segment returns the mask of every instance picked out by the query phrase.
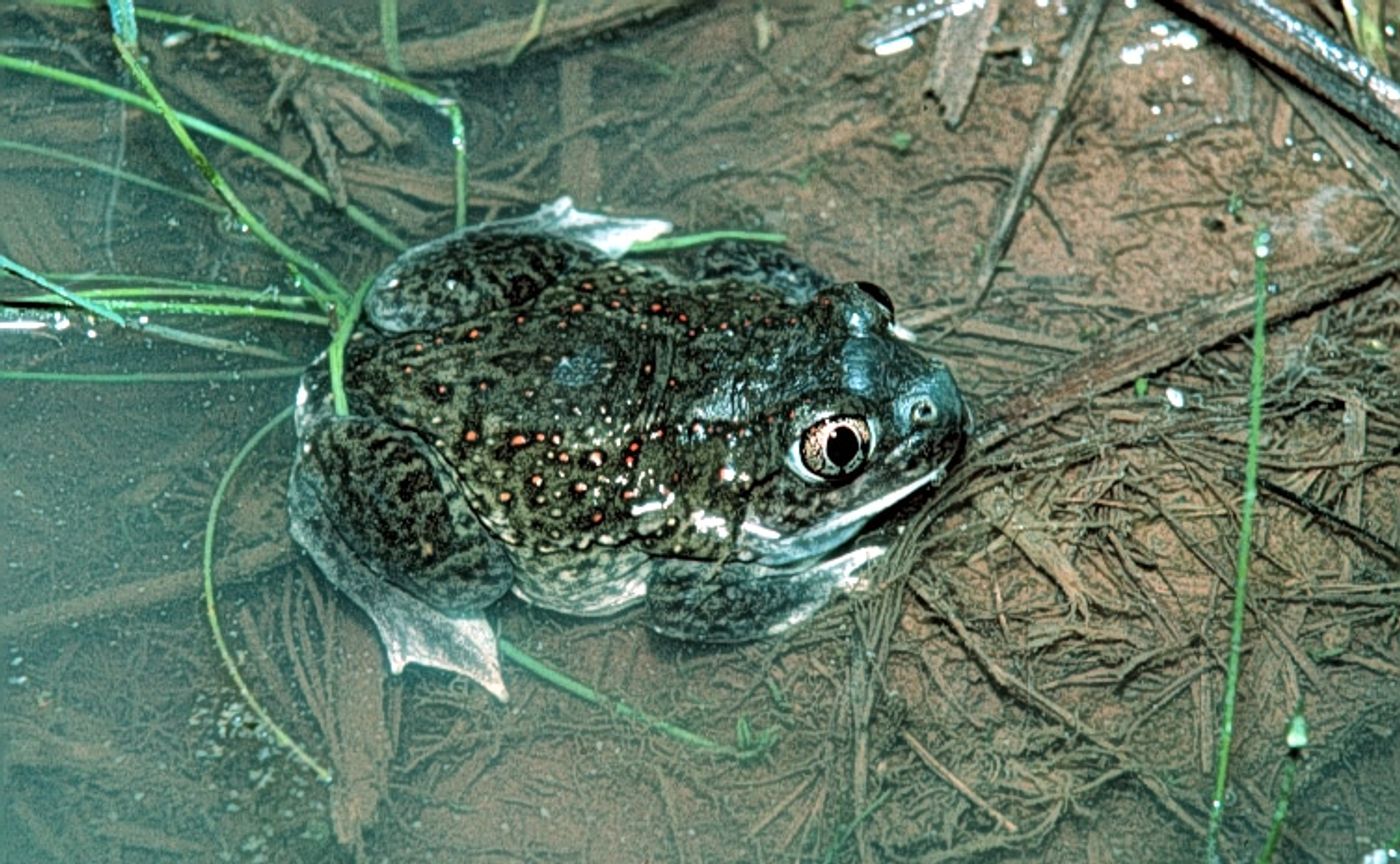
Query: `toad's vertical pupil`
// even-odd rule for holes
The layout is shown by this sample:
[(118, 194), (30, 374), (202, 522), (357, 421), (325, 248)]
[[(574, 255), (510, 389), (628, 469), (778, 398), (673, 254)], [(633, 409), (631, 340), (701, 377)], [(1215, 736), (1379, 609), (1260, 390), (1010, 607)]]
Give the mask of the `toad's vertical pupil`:
[(861, 445), (860, 438), (850, 426), (842, 424), (832, 429), (828, 436), (826, 444), (826, 455), (830, 462), (837, 467), (843, 469), (851, 463), (860, 455)]

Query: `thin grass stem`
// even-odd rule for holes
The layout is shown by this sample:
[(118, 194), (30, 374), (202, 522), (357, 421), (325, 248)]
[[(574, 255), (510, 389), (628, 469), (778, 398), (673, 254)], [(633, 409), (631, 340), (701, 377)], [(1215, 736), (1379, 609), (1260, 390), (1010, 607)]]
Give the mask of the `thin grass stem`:
[(498, 637), (498, 647), (502, 656), (549, 684), (575, 697), (668, 736), (687, 745), (712, 754), (747, 760), (767, 749), (773, 744), (773, 736), (761, 734), (757, 736), (753, 747), (746, 749), (725, 745), (664, 720), (658, 719), (620, 700), (608, 697), (523, 652), (503, 637)]
[(1222, 700), (1220, 738), (1217, 753), (1216, 775), (1210, 808), (1205, 855), (1207, 864), (1218, 862), (1219, 836), (1224, 814), (1230, 748), (1233, 736), (1252, 539), (1253, 517), (1257, 494), (1257, 475), (1262, 419), (1263, 382), (1265, 367), (1265, 303), (1268, 292), (1267, 260), (1270, 254), (1272, 239), (1267, 227), (1260, 226), (1253, 237), (1255, 300), (1249, 404), (1249, 420), (1243, 495), (1225, 686)]
[(29, 153), (44, 158), (75, 165), (86, 170), (117, 178), (126, 183), (155, 191), (220, 214), (226, 212), (226, 208), (218, 202), (170, 187), (148, 178), (110, 165), (62, 151), (6, 139), (0, 139), (0, 149)]
[(234, 382), (298, 377), (306, 370), (303, 366), (289, 366), (246, 370), (210, 372), (122, 373), (67, 373), (9, 370), (0, 370), (0, 380), (55, 383), (136, 385), (160, 383), (197, 384), (213, 381)]
[(1264, 845), (1255, 859), (1255, 864), (1271, 864), (1274, 855), (1283, 830), (1295, 785), (1297, 766), (1307, 742), (1306, 723), (1301, 712), (1301, 702), (1290, 721), (1286, 741), (1288, 748), (1287, 758), (1283, 766), (1279, 795), (1276, 800), (1269, 831)]
[(454, 168), (454, 225), (459, 228), (464, 225), (469, 181), (469, 167), (467, 158), (465, 122), (460, 107), (454, 99), (439, 95), (403, 79), (366, 66), (283, 42), (274, 38), (203, 20), (187, 15), (175, 15), (154, 10), (138, 9), (138, 17), (184, 27), (235, 41), (257, 48), (290, 56), (309, 64), (326, 68), (370, 83), (383, 89), (399, 93), (431, 109), (447, 118), (451, 129), (450, 145), (453, 152)]
[(379, 0), (381, 44), (385, 54), (386, 64), (395, 75), (404, 75), (405, 71), (400, 50), (398, 23), (398, 0)]
[[(345, 75), (369, 82), (381, 88), (399, 93), (430, 108), (448, 119), (451, 129), (450, 145), (454, 155), (454, 225), (459, 228), (464, 225), (468, 187), (468, 167), (465, 124), (460, 107), (454, 99), (436, 94), (411, 82), (363, 65), (283, 42), (275, 38), (204, 20), (195, 17), (142, 8), (137, 8), (135, 14), (139, 18), (185, 28), (231, 40), (259, 49), (292, 57), (308, 64), (330, 69)], [(50, 5), (77, 8), (95, 8), (95, 0), (43, 0)]]
[(136, 46), (139, 36), (134, 5), (130, 0), (107, 0), (110, 18), (115, 38), (131, 47)]
[[(146, 313), (158, 313), (188, 315), (204, 315), (214, 317), (247, 317), (286, 321), (313, 326), (324, 326), (326, 322), (323, 315), (244, 305), (133, 299), (110, 299), (106, 304), (110, 309)], [(74, 305), (66, 299), (32, 297), (9, 299), (6, 303), (22, 302), (34, 305), (45, 305), (65, 307)], [(90, 291), (74, 296), (91, 296)]]
[(335, 414), (339, 416), (348, 416), (349, 412), (348, 399), (345, 393), (343, 384), (344, 372), (344, 350), (354, 332), (364, 299), (373, 284), (373, 280), (366, 280), (353, 296), (350, 303), (336, 318), (333, 335), (327, 350), (327, 361), (331, 382)]
[[(324, 202), (331, 203), (334, 197), (325, 185), (271, 151), (254, 142), (207, 121), (181, 112), (175, 112), (175, 116), (187, 127), (251, 156), (311, 192)], [(41, 63), (0, 53), (0, 68), (45, 78), (94, 93), (152, 113), (160, 113), (155, 103), (136, 94), (93, 78)], [(347, 205), (344, 211), (348, 218), (392, 249), (402, 251), (407, 248), (406, 242), (391, 232), (357, 205)]]
[(828, 848), (823, 860), (827, 864), (832, 864), (854, 836), (856, 830), (886, 802), (893, 792), (891, 788), (886, 788), (863, 809), (850, 824), (844, 826)]
[(544, 24), (551, 4), (549, 0), (536, 0), (536, 4), (526, 31), (522, 36), (503, 61), (503, 65), (508, 66), (512, 65), (526, 49), (530, 45), (537, 40), (542, 33)]
[(55, 294), (74, 305), (123, 327), (127, 326), (126, 320), (106, 305), (89, 300), (59, 284), (0, 254), (0, 269)]
[(628, 254), (642, 254), (673, 251), (712, 243), (724, 240), (735, 240), (760, 243), (781, 244), (785, 243), (787, 238), (783, 234), (726, 230), (718, 230), (663, 238), (635, 243), (628, 249)]
[[(261, 306), (280, 307), (293, 310), (305, 308), (314, 301), (306, 296), (273, 294), (263, 290), (244, 288), (213, 283), (199, 283), (173, 279), (159, 279), (148, 277), (131, 277), (125, 280), (121, 277), (102, 274), (48, 274), (50, 278), (69, 284), (89, 282), (133, 283), (141, 287), (116, 287), (87, 289), (73, 292), (88, 299), (118, 300), (151, 300), (163, 298), (200, 298), (199, 302), (206, 300), (226, 300)], [(0, 298), (3, 303), (15, 304), (59, 302), (47, 294)], [(153, 287), (157, 285), (184, 286), (180, 287)], [(324, 324), (324, 316), (318, 316), (317, 320)]]
[(205, 531), (203, 553), (203, 583), (206, 612), (216, 645), (224, 664), (241, 696), (279, 745), (289, 750), (296, 759), (309, 768), (324, 782), (330, 783), (332, 775), (295, 740), (273, 721), (263, 706), (248, 688), (228, 648), (220, 625), (213, 583), (213, 550), (219, 511), (232, 479), (253, 449), (278, 426), (292, 416), (294, 406), (288, 406), (269, 421), (243, 444), (220, 479), (211, 504)]
[(245, 205), (194, 141), (183, 123), (167, 102), (129, 46), (119, 38), (114, 38), (114, 44), (128, 69), (157, 109), (187, 154), (207, 181), (251, 233), (285, 260), (316, 277), (314, 282), (307, 281), (306, 288), (326, 307), (345, 298), (344, 289), (334, 275), (313, 260), (294, 249), (270, 231)]

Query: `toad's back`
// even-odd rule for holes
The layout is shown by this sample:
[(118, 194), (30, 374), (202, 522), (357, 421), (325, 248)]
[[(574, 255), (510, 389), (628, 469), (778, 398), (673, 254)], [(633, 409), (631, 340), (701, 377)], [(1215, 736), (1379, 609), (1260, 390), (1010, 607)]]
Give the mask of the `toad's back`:
[[(714, 482), (735, 448), (768, 448), (767, 456), (782, 459), (787, 418), (768, 410), (770, 398), (782, 403), (805, 387), (801, 376), (817, 372), (820, 319), (803, 315), (785, 298), (746, 283), (720, 278), (682, 286), (664, 272), (634, 265), (606, 264), (575, 274), (515, 307), (484, 310), (468, 320), (432, 331), (356, 340), (346, 352), (346, 383), (352, 410), (426, 433), (459, 474), (472, 507), (492, 533), (504, 542), (541, 552), (638, 541), (650, 550), (664, 550), (685, 524), (668, 512), (677, 494), (705, 501), (711, 511), (736, 511), (749, 483)], [(716, 544), (692, 536), (685, 547), (693, 556)]]

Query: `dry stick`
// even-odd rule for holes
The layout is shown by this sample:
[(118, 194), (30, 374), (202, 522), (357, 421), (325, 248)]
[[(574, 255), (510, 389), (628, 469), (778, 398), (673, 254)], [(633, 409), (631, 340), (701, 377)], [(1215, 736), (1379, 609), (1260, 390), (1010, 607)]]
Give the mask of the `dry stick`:
[[(600, 140), (598, 136), (587, 134), (567, 138), (559, 150), (559, 176), (569, 178), (571, 195), (582, 204), (591, 204), (599, 200), (603, 174), (600, 162)], [(588, 123), (595, 113), (593, 96), (595, 62), (590, 55), (574, 55), (561, 60), (559, 68), (560, 90), (558, 101), (558, 110), (563, 128), (573, 130)]]
[(1063, 51), (1063, 59), (1058, 67), (1049, 92), (1029, 131), (1029, 140), (1016, 175), (999, 203), (997, 222), (980, 260), (976, 280), (977, 292), (972, 303), (967, 305), (959, 320), (974, 316), (987, 296), (1003, 256), (1009, 246), (1021, 215), (1021, 205), (1037, 179), (1059, 127), (1059, 122), (1067, 107), (1073, 87), (1086, 55), (1088, 46), (1104, 7), (1106, 0), (1091, 0), (1082, 9)]
[(1013, 836), (1006, 833), (985, 832), (966, 842), (933, 850), (921, 850), (915, 855), (886, 852), (891, 862), (913, 862), (920, 864), (940, 864), (992, 859), (994, 852), (1009, 851), (1014, 858), (1018, 853), (1023, 857), (1031, 850), (1036, 850), (1053, 828), (1063, 817), (1068, 804), (1068, 796), (1059, 799), (1049, 809), (1045, 817), (1028, 829)]
[[(774, 847), (779, 850), (791, 849), (800, 832), (805, 838), (809, 838), (815, 829), (804, 830), (808, 825), (818, 821), (825, 807), (829, 785), (816, 784), (814, 792), (814, 798), (805, 809), (805, 813), (801, 814)], [(790, 856), (796, 860), (798, 856)]]
[(1014, 545), (1036, 569), (1046, 574), (1065, 596), (1074, 619), (1087, 620), (1090, 593), (1080, 578), (1078, 569), (1046, 530), (1034, 526), (1034, 520), (1027, 516), (1029, 509), (1039, 502), (1020, 504), (1003, 488), (992, 488), (977, 496), (973, 503), (978, 512)]
[[(1385, 561), (1396, 572), (1400, 572), (1400, 548), (1363, 528), (1359, 523), (1359, 519), (1353, 520), (1343, 516), (1324, 506), (1293, 492), (1288, 488), (1264, 478), (1258, 478), (1257, 483), (1260, 490), (1283, 501), (1298, 510), (1325, 523), (1377, 557)], [(1238, 472), (1233, 470), (1226, 473), (1227, 480), (1236, 480)]]
[[(1339, 696), (1315, 663), (1280, 625), (1275, 617), (1259, 607), (1258, 600), (1247, 598), (1247, 608), (1251, 615), (1264, 626), (1323, 697), (1329, 701), (1336, 701)], [(1167, 510), (1159, 509), (1161, 517), (1180, 540), (1183, 547), (1195, 558), (1205, 571), (1213, 574), (1219, 586), (1229, 587), (1232, 583), (1231, 576), (1220, 568), (1215, 558), (1205, 552), (1201, 543), (1193, 542), (1193, 538), (1178, 519)], [(1230, 495), (1220, 490), (1212, 477), (1189, 469), (1197, 489), (1205, 489), (1224, 507), (1230, 499)], [(1182, 465), (1188, 465), (1176, 443), (1163, 439), (1162, 446), (1174, 455)]]
[(814, 772), (797, 784), (789, 794), (775, 804), (757, 820), (753, 823), (745, 833), (746, 839), (753, 839), (786, 810), (803, 794), (808, 791), (819, 775)]
[[(1009, 390), (978, 407), (986, 431), (973, 443), (956, 476), (960, 481), (938, 490), (943, 494), (930, 499), (910, 521), (910, 528), (884, 558), (886, 567), (907, 557), (933, 521), (952, 508), (968, 503), (1000, 482), (995, 476), (967, 482), (985, 468), (991, 452), (1004, 443), (1092, 400), (1215, 346), (1252, 326), (1252, 289), (1234, 296), (1212, 297), (1162, 315), (1139, 317), (1091, 350), (1045, 374), (1029, 375), (1025, 384)], [(1400, 256), (1393, 253), (1363, 260), (1344, 270), (1318, 275), (1318, 268), (1303, 268), (1275, 275), (1282, 289), (1267, 309), (1269, 325), (1296, 317), (1377, 286), (1400, 269)], [(998, 455), (998, 461), (1016, 461), (1015, 453)]]
[(1016, 824), (980, 796), (935, 757), (907, 730), (901, 733), (903, 740), (927, 766), (966, 797), (969, 801), (995, 819), (1005, 831), (1015, 832), (1019, 830)]
[(1120, 737), (1125, 742), (1132, 739), (1143, 724), (1155, 718), (1158, 712), (1164, 709), (1181, 694), (1183, 690), (1193, 687), (1209, 672), (1216, 668), (1214, 662), (1200, 664), (1170, 681), (1158, 691), (1157, 695), (1144, 707), (1136, 710), (1134, 719), (1125, 727)]
[[(1343, 456), (1359, 463), (1366, 459), (1368, 413), (1366, 403), (1357, 393), (1346, 395), (1343, 422)], [(1365, 473), (1359, 472), (1344, 490), (1341, 517), (1351, 525), (1362, 526)], [(1353, 563), (1349, 557), (1344, 561), (1342, 574), (1345, 582), (1353, 581)], [(1394, 564), (1400, 572), (1400, 559)]]
[(538, 39), (543, 30), (545, 21), (549, 10), (551, 0), (536, 0), (536, 6), (524, 34), (501, 62), (505, 66), (513, 65), (523, 52)]
[(1074, 714), (1024, 680), (1010, 673), (985, 650), (981, 641), (970, 632), (952, 607), (915, 586), (915, 593), (927, 608), (944, 621), (954, 632), (961, 644), (997, 686), (1018, 696), (1028, 704), (1054, 719), (1066, 728), (1108, 753), (1121, 754), (1120, 748), (1111, 740), (1083, 722)]
[(1251, 53), (1284, 72), (1331, 103), (1354, 117), (1395, 146), (1400, 147), (1400, 85), (1378, 72), (1363, 58), (1265, 0), (1237, 0), (1233, 2), (1218, 0), (1175, 0), (1176, 4), (1242, 45)]
[[(120, 585), (104, 587), (94, 592), (69, 599), (35, 606), (0, 615), (0, 639), (11, 639), (25, 634), (36, 633), (100, 617), (134, 613), (145, 608), (176, 601), (191, 601), (199, 591), (200, 568), (196, 566), (161, 574)], [(288, 545), (280, 540), (263, 542), (227, 555), (220, 565), (231, 575), (220, 580), (222, 587), (257, 581), (271, 572), (285, 568), (291, 557)]]
[(945, 124), (950, 130), (958, 126), (969, 103), (978, 78), (989, 39), (997, 23), (1001, 6), (1000, 0), (989, 0), (982, 9), (966, 15), (954, 15), (947, 18), (940, 28), (934, 62), (925, 80), (924, 89), (937, 97), (940, 103)]
[(308, 277), (304, 283), (306, 291), (312, 294), (322, 306), (346, 301), (348, 296), (336, 277), (315, 261), (295, 250), (270, 231), (248, 208), (192, 138), (184, 121), (169, 105), (140, 62), (132, 45), (114, 37), (114, 44), (126, 67), (141, 86), (148, 98), (203, 177), (247, 229), (286, 262), (296, 266)]
[[(1029, 375), (1024, 384), (999, 395), (981, 407), (980, 414), (988, 419), (988, 428), (975, 443), (968, 461), (989, 451), (1013, 437), (1085, 404), (1090, 400), (1193, 356), (1247, 330), (1252, 324), (1252, 287), (1224, 296), (1212, 296), (1169, 313), (1136, 319), (1116, 334), (1048, 375)], [(1379, 284), (1381, 279), (1400, 271), (1400, 253), (1392, 250), (1339, 271), (1319, 274), (1315, 267), (1274, 274), (1274, 281), (1282, 287), (1268, 307), (1268, 324), (1293, 318)]]
[[(1063, 60), (1057, 70), (1051, 89), (1031, 127), (1029, 141), (1019, 170), (1010, 187), (1002, 197), (996, 228), (988, 242), (979, 266), (976, 298), (966, 309), (959, 321), (975, 314), (987, 295), (1001, 259), (1007, 248), (1020, 218), (1021, 204), (1036, 180), (1058, 129), (1059, 121), (1087, 52), (1087, 48), (1104, 8), (1105, 0), (1091, 0), (1081, 11), (1065, 47)], [(863, 797), (864, 776), (862, 764), (872, 700), (867, 700), (865, 706), (855, 706), (856, 732), (855, 797), (858, 805)], [(876, 625), (881, 628), (875, 640), (887, 650), (890, 633), (897, 624), (899, 615), (890, 615)], [(857, 835), (864, 858), (866, 849), (862, 832)], [(880, 656), (877, 662), (882, 669), (887, 656)], [(866, 668), (864, 685), (868, 686), (870, 668)]]
[[(873, 599), (855, 619), (859, 635), (851, 657), (851, 673), (848, 679), (852, 729), (851, 794), (856, 812), (865, 812), (869, 806), (867, 783), (870, 749), (869, 736), (872, 713), (881, 689), (877, 679), (887, 663), (890, 638), (899, 620), (901, 604), (899, 592), (885, 591)], [(873, 855), (864, 830), (865, 820), (859, 820), (854, 827), (854, 835), (862, 862), (872, 860)]]
[[(477, 65), (505, 60), (518, 46), (532, 16), (523, 16), (495, 23), (485, 24), (461, 33), (403, 43), (401, 50), (404, 66), (412, 73), (448, 72), (458, 74)], [(587, 7), (575, 12), (565, 9), (555, 10), (550, 18), (550, 25), (534, 44), (535, 50), (544, 50), (580, 42), (590, 37), (692, 5), (694, 0), (614, 0), (600, 8), (594, 8), (598, 4), (579, 4)]]

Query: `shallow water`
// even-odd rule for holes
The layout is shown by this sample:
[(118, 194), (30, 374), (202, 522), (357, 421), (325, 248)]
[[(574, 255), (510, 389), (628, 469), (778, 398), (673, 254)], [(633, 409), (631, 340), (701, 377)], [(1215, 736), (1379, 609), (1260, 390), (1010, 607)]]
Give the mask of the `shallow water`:
[[(1152, 376), (1144, 400), (1119, 392), (1026, 442), (998, 482), (962, 494), (918, 533), (889, 589), (837, 609), (782, 641), (703, 649), (660, 640), (630, 616), (578, 622), (502, 602), (497, 623), (516, 644), (598, 689), (727, 744), (745, 727), (781, 733), (767, 756), (745, 764), (704, 755), (507, 668), (509, 705), (431, 670), (392, 676), (365, 619), (330, 589), (287, 537), (284, 492), (294, 442), (287, 423), (273, 430), (230, 485), (214, 548), (219, 613), (237, 663), (273, 718), (336, 776), (328, 786), (275, 743), (224, 670), (204, 615), (199, 564), (211, 497), (238, 447), (292, 401), (297, 370), (325, 347), (324, 327), (254, 318), (151, 315), (156, 323), (231, 343), (207, 348), (70, 315), (64, 328), (26, 312), (40, 330), (0, 329), (0, 371), (149, 376), (115, 383), (0, 380), (0, 638), (7, 667), (0, 709), (1, 861), (586, 860), (1116, 860), (1151, 848), (1157, 861), (1197, 857), (1210, 780), (1236, 492), (1218, 476), (1242, 458), (1240, 385), (1248, 357), (1234, 346)], [(814, 0), (789, 4), (698, 4), (563, 48), (549, 41), (506, 71), (492, 65), (439, 71), (437, 36), (529, 17), (531, 2), (491, 4), (497, 19), (405, 8), (401, 32), (424, 85), (461, 100), (470, 128), (473, 220), (525, 211), (564, 192), (591, 208), (664, 217), (689, 230), (740, 228), (786, 232), (792, 249), (834, 274), (884, 285), (907, 324), (929, 337), (970, 307), (976, 253), (1049, 78), (1068, 17), (1033, 3), (1010, 4), (966, 121), (951, 133), (923, 89), (933, 31), (901, 56), (877, 59), (856, 46), (877, 16)], [(1141, 52), (1169, 12), (1144, 4), (1107, 13), (1065, 141), (1056, 146), (993, 294), (936, 348), (976, 397), (1045, 373), (1135, 318), (1247, 284), (1252, 222), (1274, 225), (1277, 267), (1343, 260), (1396, 224), (1342, 161), (1215, 41)], [(1352, 860), (1398, 827), (1400, 758), (1389, 724), (1397, 706), (1394, 572), (1326, 525), (1266, 499), (1258, 592), (1267, 622), (1253, 623), (1227, 848), (1240, 861), (1257, 849), (1272, 808), (1283, 721), (1303, 694), (1317, 738), (1292, 814), (1296, 859)], [(324, 74), (304, 75), (258, 51), (163, 24), (145, 30), (150, 70), (175, 105), (238, 131), (323, 178), (310, 129), (323, 122), (350, 197), (408, 242), (449, 230), (452, 207), (447, 123), (420, 105)], [(1271, 475), (1394, 544), (1398, 538), (1395, 286), (1273, 335)], [(0, 149), (0, 252), (46, 273), (93, 272), (202, 280), (294, 296), (287, 270), (226, 215), (94, 170), (13, 148)], [(198, 177), (158, 119), (86, 92), (0, 69), (0, 139), (61, 150), (208, 199)], [(207, 152), (274, 231), (354, 285), (386, 264), (395, 251), (242, 154), (212, 143)], [(98, 16), (30, 7), (0, 10), (0, 50), (126, 86)], [(376, 10), (359, 6), (307, 18), (229, 8), (221, 18), (343, 56), (378, 62)], [(550, 21), (579, 24), (613, 4), (557, 2)], [(281, 81), (298, 97), (262, 115)], [(1238, 223), (1224, 208), (1233, 190), (1247, 209)], [(1168, 385), (1192, 398), (1170, 408)]]

